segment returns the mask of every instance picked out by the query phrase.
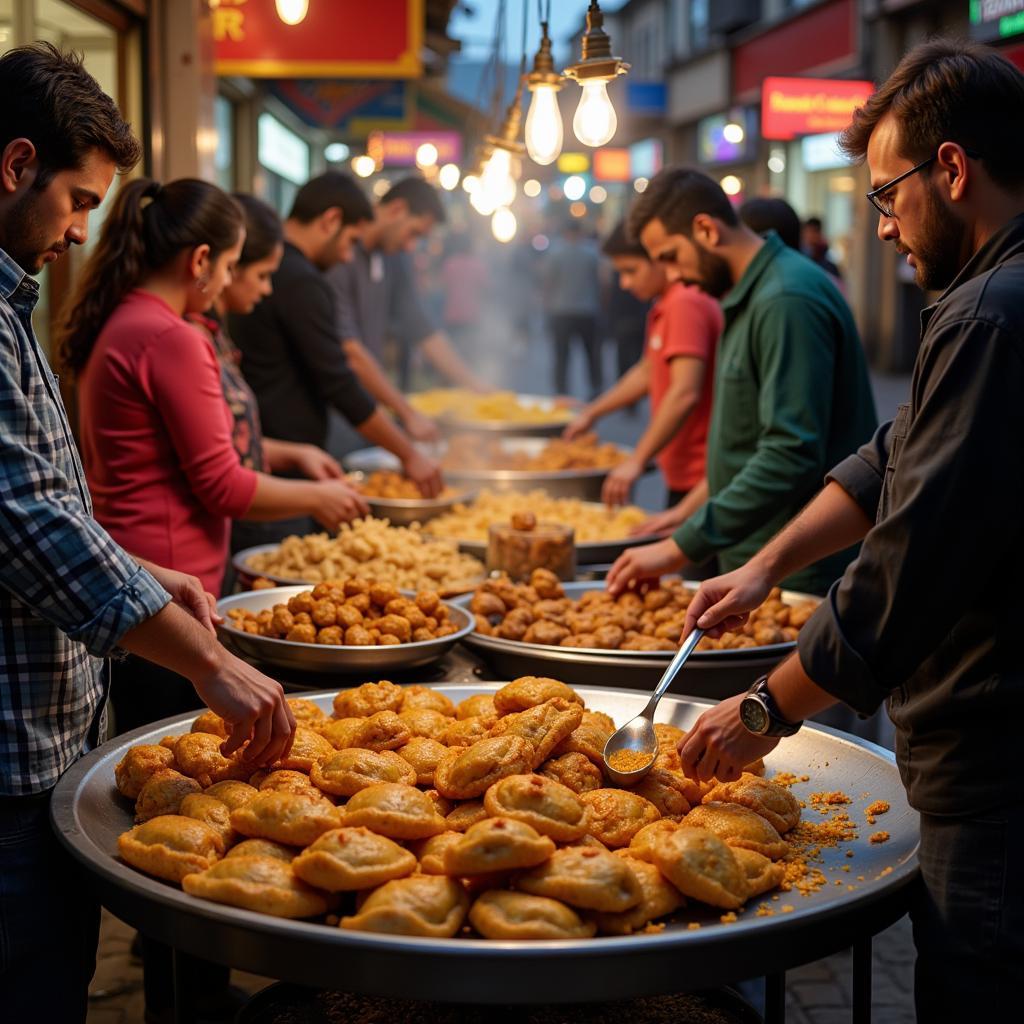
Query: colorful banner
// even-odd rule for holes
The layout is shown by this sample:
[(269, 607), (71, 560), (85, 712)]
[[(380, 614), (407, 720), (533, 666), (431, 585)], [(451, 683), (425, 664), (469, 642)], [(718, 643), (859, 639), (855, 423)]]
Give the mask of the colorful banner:
[(367, 152), (377, 163), (379, 167), (398, 166), (415, 166), (417, 149), (425, 143), (432, 143), (438, 150), (437, 164), (460, 163), (462, 155), (462, 136), (456, 132), (437, 131), (433, 132), (374, 132), (368, 137)]
[(269, 91), (306, 124), (354, 137), (364, 137), (374, 130), (402, 130), (413, 127), (409, 89), (405, 82), (394, 80), (355, 82), (318, 79), (282, 79), (269, 83)]
[(766, 139), (787, 141), (802, 135), (841, 131), (850, 124), (854, 110), (865, 103), (875, 88), (872, 82), (803, 78), (786, 78), (766, 77), (762, 87), (761, 135)]
[(420, 53), (424, 29), (424, 0), (310, 0), (306, 17), (296, 25), (287, 25), (279, 18), (274, 0), (211, 0), (216, 72), (221, 75), (242, 75), (252, 77), (412, 78), (421, 75)]
[(603, 147), (595, 150), (594, 154), (593, 165), (594, 178), (598, 181), (607, 182), (626, 182), (632, 180), (630, 153), (626, 148)]

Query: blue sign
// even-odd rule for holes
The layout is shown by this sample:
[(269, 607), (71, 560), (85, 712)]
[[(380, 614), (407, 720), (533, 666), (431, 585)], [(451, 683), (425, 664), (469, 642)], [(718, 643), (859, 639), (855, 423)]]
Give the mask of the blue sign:
[(660, 116), (665, 114), (667, 102), (667, 90), (664, 82), (646, 81), (636, 81), (627, 79), (626, 86), (627, 109), (630, 113), (643, 116)]

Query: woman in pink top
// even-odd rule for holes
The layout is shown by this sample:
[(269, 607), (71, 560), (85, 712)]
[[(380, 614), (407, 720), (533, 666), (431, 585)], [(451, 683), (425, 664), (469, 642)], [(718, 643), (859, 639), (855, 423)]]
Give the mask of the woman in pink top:
[(198, 576), (210, 592), (219, 593), (226, 563), (230, 523), (234, 518), (268, 520), (311, 514), (332, 531), (340, 521), (368, 511), (362, 499), (342, 480), (283, 480), (244, 467), (232, 443), (233, 419), (222, 392), (219, 363), (209, 337), (184, 318), (207, 311), (228, 283), (245, 239), (244, 214), (237, 203), (214, 185), (188, 178), (163, 185), (143, 179), (123, 184), (104, 225), (99, 242), (84, 271), (64, 329), (63, 347), (66, 364), (78, 374), (81, 450), (98, 520), (129, 552)]

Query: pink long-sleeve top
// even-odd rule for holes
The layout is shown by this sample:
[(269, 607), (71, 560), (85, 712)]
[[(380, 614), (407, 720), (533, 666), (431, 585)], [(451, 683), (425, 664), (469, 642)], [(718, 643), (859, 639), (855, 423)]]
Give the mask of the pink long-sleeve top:
[(139, 290), (130, 293), (105, 323), (79, 382), (81, 451), (97, 519), (122, 546), (135, 555), (200, 578), (207, 590), (219, 595), (228, 554), (230, 519), (242, 517), (251, 504), (257, 484), (257, 474), (241, 465), (231, 437), (232, 416), (222, 393), (219, 365), (209, 339), (155, 295)]

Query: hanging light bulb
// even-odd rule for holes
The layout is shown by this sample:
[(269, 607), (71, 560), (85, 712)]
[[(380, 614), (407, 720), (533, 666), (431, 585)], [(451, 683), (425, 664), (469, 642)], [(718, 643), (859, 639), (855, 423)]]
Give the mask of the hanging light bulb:
[(276, 11), (281, 21), (287, 25), (293, 26), (302, 22), (308, 14), (309, 0), (276, 0)]
[(617, 128), (617, 116), (607, 92), (607, 83), (630, 69), (629, 65), (611, 54), (611, 40), (603, 28), (603, 16), (597, 0), (591, 0), (587, 13), (587, 29), (583, 36), (580, 61), (565, 69), (564, 75), (575, 79), (582, 88), (582, 95), (572, 123), (578, 141), (592, 147), (602, 146), (611, 140)]
[(502, 206), (495, 211), (491, 219), (491, 228), (494, 238), (501, 243), (508, 243), (515, 237), (517, 226), (516, 216), (507, 206)]
[(558, 103), (558, 94), (564, 80), (555, 72), (547, 23), (543, 20), (540, 46), (534, 59), (533, 69), (525, 81), (532, 97), (525, 125), (525, 145), (530, 158), (539, 165), (547, 165), (553, 162), (561, 152), (563, 143), (563, 131), (562, 118)]
[(508, 108), (499, 134), (485, 136), (486, 158), (479, 176), (479, 185), (471, 195), (470, 203), (483, 216), (491, 216), (499, 207), (510, 206), (516, 195), (516, 183), (519, 173), (519, 163), (525, 147), (518, 140), (522, 117), (521, 109), (522, 79)]

